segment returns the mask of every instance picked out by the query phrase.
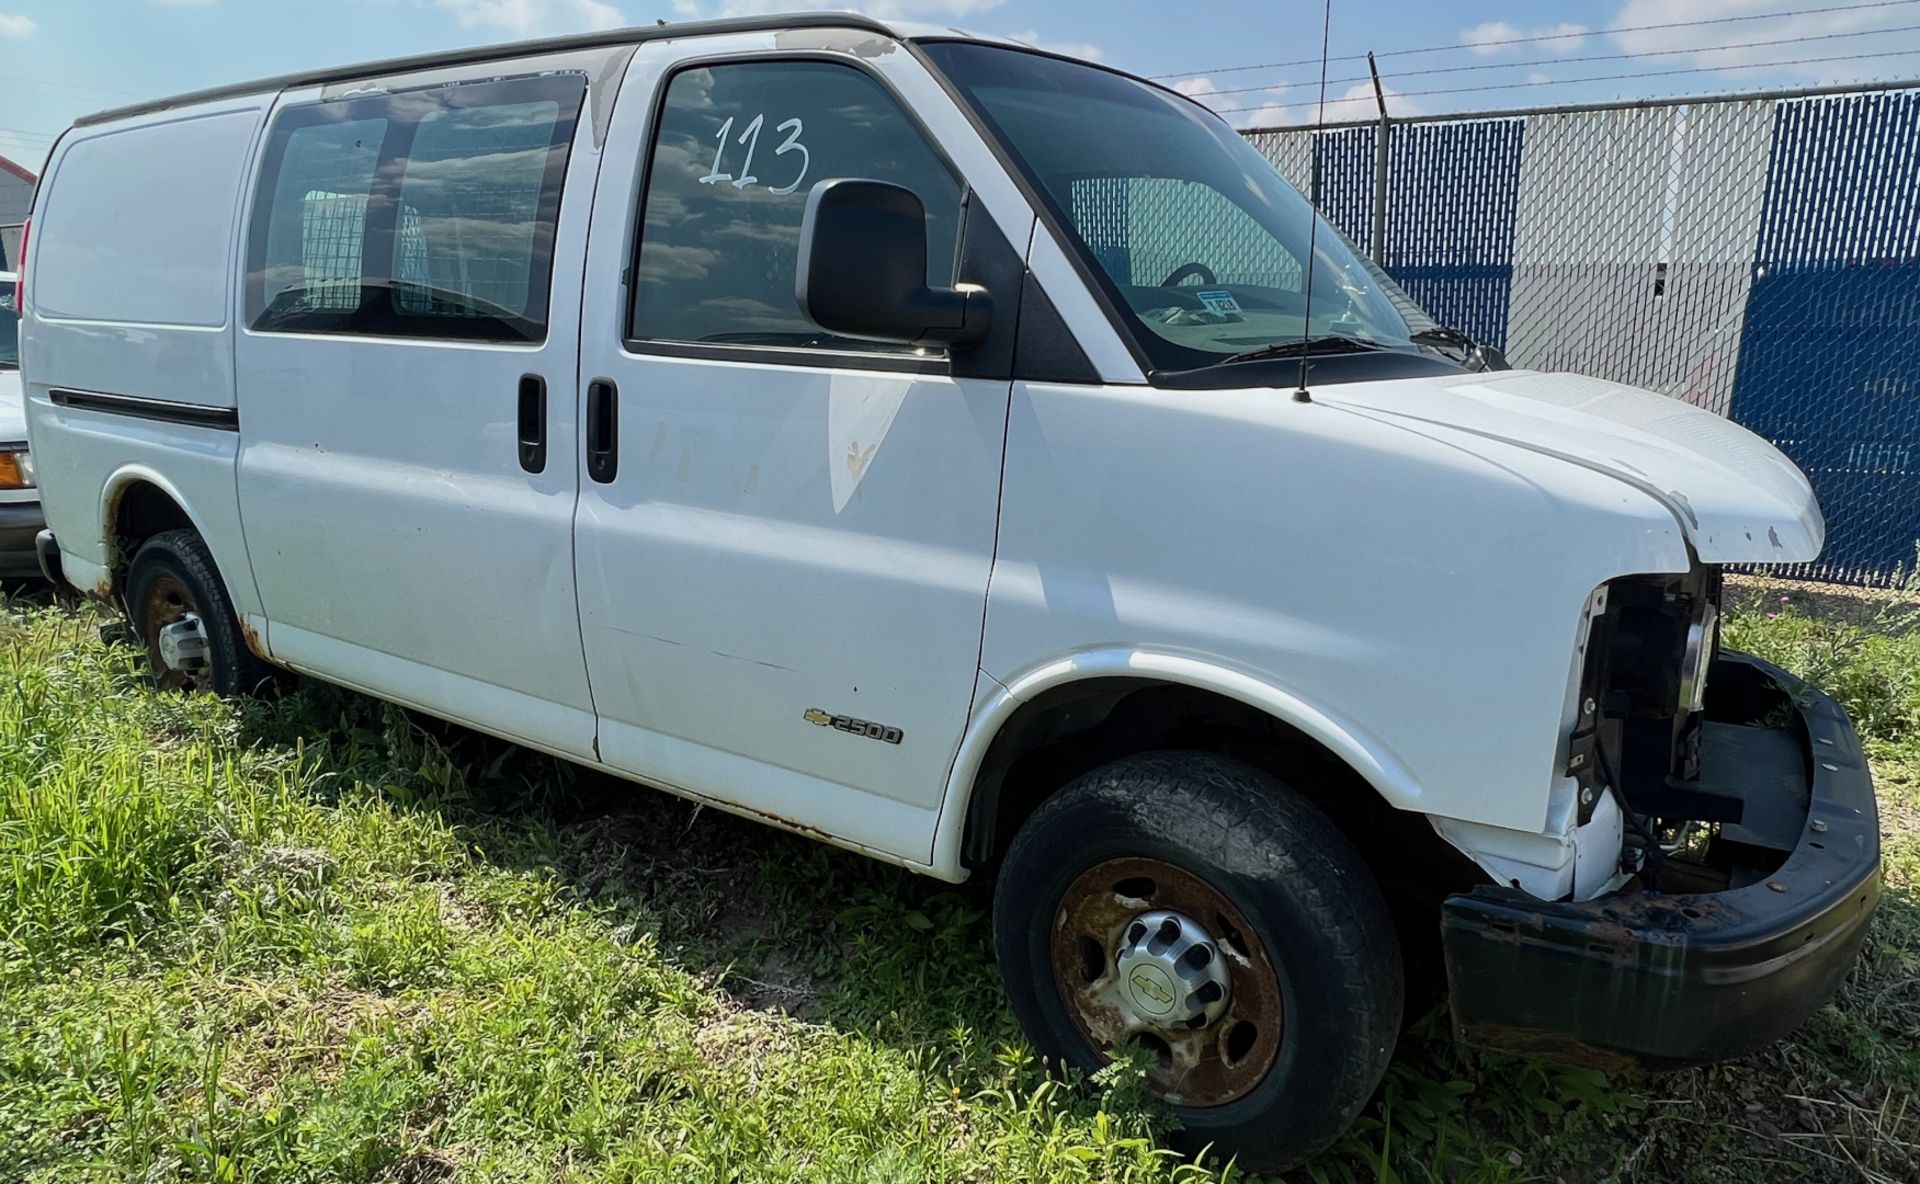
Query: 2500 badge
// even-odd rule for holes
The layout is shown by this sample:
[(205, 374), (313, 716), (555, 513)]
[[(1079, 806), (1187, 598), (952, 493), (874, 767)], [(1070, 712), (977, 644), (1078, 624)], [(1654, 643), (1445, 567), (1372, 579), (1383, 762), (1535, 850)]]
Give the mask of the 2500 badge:
[(803, 718), (816, 726), (829, 727), (844, 732), (897, 745), (902, 741), (903, 733), (900, 728), (846, 716), (833, 714), (817, 708), (812, 708), (804, 712)]

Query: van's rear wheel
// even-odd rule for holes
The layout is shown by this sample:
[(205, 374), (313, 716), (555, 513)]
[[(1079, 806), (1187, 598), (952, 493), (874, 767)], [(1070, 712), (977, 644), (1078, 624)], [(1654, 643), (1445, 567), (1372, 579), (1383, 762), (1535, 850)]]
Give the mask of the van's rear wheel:
[(1254, 1169), (1290, 1167), (1332, 1143), (1363, 1107), (1387, 1068), (1403, 1006), (1401, 956), (1388, 911), (1359, 854), (1334, 824), (1294, 790), (1250, 766), (1210, 754), (1169, 752), (1125, 758), (1081, 778), (1041, 805), (1008, 849), (994, 905), (995, 945), (1015, 1013), (1040, 1050), (1089, 1071), (1131, 1045), (1148, 1052), (1147, 1085), (1183, 1122), (1178, 1141), (1192, 1151), (1209, 1144)]
[(225, 696), (250, 693), (272, 680), (275, 672), (247, 648), (234, 610), (202, 539), (190, 529), (164, 531), (146, 540), (135, 553), (126, 582), (127, 614), (134, 633), (144, 650), (155, 681), (162, 688), (187, 692), (209, 692)]

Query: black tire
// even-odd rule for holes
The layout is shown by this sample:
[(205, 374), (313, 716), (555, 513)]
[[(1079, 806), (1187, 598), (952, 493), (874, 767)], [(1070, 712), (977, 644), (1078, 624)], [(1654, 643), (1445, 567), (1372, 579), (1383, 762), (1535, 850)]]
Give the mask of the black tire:
[[(1330, 1145), (1363, 1109), (1387, 1069), (1399, 1031), (1404, 996), (1401, 953), (1387, 907), (1370, 873), (1346, 836), (1304, 797), (1270, 775), (1231, 759), (1201, 752), (1158, 752), (1125, 758), (1080, 777), (1041, 805), (1012, 841), (1002, 867), (993, 910), (996, 952), (1014, 1012), (1039, 1051), (1089, 1072), (1108, 1059), (1082, 1027), (1056, 968), (1057, 931), (1069, 928), (1069, 893), (1110, 867), (1155, 860), (1198, 878), (1230, 903), (1254, 933), (1276, 978), (1285, 1013), (1268, 1069), (1238, 1096), (1197, 1107), (1163, 1097), (1183, 1125), (1175, 1144), (1192, 1154), (1209, 1145), (1253, 1171), (1295, 1166)], [(1232, 968), (1232, 994), (1256, 989), (1244, 958)]]
[[(251, 694), (275, 685), (278, 670), (256, 656), (246, 644), (239, 621), (206, 544), (193, 529), (174, 529), (150, 537), (136, 550), (126, 578), (126, 610), (134, 642), (147, 650), (149, 665), (159, 682), (187, 691), (209, 691), (223, 697)], [(166, 601), (180, 601), (200, 619), (208, 643), (204, 668), (184, 677), (166, 667), (159, 656), (157, 632)]]

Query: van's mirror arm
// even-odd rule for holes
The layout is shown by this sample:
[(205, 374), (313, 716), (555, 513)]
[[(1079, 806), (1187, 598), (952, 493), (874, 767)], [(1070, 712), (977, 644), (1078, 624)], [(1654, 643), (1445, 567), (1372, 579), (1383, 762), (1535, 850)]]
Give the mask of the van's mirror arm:
[(963, 346), (979, 341), (986, 333), (992, 310), (991, 295), (979, 285), (961, 284), (951, 288), (930, 287), (927, 277), (927, 225), (924, 207), (913, 191), (891, 183), (860, 179), (830, 179), (816, 183), (809, 193), (801, 227), (795, 294), (801, 313), (824, 330), (843, 336), (905, 344)]

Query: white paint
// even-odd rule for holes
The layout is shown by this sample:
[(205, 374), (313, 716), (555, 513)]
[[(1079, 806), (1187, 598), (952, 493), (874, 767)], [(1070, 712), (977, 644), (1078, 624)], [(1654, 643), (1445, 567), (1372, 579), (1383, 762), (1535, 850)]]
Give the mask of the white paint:
[(770, 188), (770, 192), (779, 195), (794, 193), (804, 181), (811, 165), (810, 151), (799, 140), (804, 131), (803, 121), (795, 116), (780, 123), (775, 130), (788, 134), (775, 151), (776, 158), (796, 151), (801, 154), (798, 172), (789, 184)]
[[(257, 100), (213, 105), (148, 122), (135, 131), (125, 127), (87, 128), (61, 141), (61, 151), (49, 167), (49, 184), (59, 186), (63, 200), (48, 205), (45, 217), (35, 220), (30, 245), (38, 263), (30, 294), (41, 317), (158, 326), (220, 327), (227, 321), (223, 278), (230, 269), (233, 222), (242, 179), (265, 103)], [(123, 178), (139, 177), (137, 197), (130, 201)]]
[(1389, 415), (1402, 422), (1423, 424), (1460, 434), (1506, 442), (1603, 472), (1647, 494), (1673, 512), (1699, 558), (1708, 563), (1794, 563), (1814, 560), (1824, 541), (1824, 520), (1808, 480), (1792, 462), (1769, 443), (1731, 421), (1687, 403), (1616, 383), (1577, 375), (1511, 371), (1412, 384), (1366, 384), (1331, 389), (1324, 398), (1330, 404)]
[[(747, 148), (741, 174), (738, 178), (719, 170), (735, 117), (728, 117), (716, 134), (717, 145), (711, 169), (697, 180), (703, 184), (715, 184), (725, 181), (737, 189), (743, 189), (760, 182), (760, 178), (751, 172), (753, 157), (765, 119), (764, 113), (756, 113), (734, 142)], [(810, 151), (799, 140), (804, 131), (803, 121), (798, 117), (785, 119), (775, 129), (788, 134), (775, 151), (776, 158), (796, 151), (800, 153), (799, 170), (790, 183), (769, 188), (769, 192), (778, 195), (791, 194), (800, 187), (810, 167)]]
[(910, 386), (895, 378), (863, 372), (835, 372), (829, 380), (827, 418), (827, 458), (835, 514), (841, 513), (859, 489), (859, 484), (876, 457), (904, 403)]
[(709, 171), (697, 180), (702, 184), (716, 184), (720, 182), (732, 180), (732, 174), (720, 171), (721, 160), (727, 143), (727, 138), (733, 126), (734, 118), (729, 116), (715, 134), (716, 145), (713, 163)]
[[(1615, 384), (1531, 371), (1333, 386), (1298, 404), (1282, 390), (1154, 390), (1105, 312), (964, 113), (916, 59), (870, 34), (809, 30), (803, 41), (760, 32), (646, 43), (589, 100), (600, 111), (619, 87), (602, 148), (583, 120), (558, 221), (549, 339), (538, 347), (256, 333), (233, 329), (255, 135), (237, 137), (209, 175), (244, 177), (219, 228), (222, 273), (184, 272), (176, 308), (212, 323), (186, 329), (118, 319), (117, 277), (86, 264), (57, 228), (92, 201), (60, 178), (78, 176), (123, 202), (145, 175), (127, 165), (65, 173), (57, 153), (33, 238), (35, 290), (59, 293), (60, 318), (27, 309), (29, 424), (69, 577), (86, 586), (110, 575), (109, 512), (124, 482), (147, 479), (177, 499), (206, 538), (240, 611), (283, 663), (670, 790), (956, 880), (974, 775), (999, 729), (1038, 694), (1077, 680), (1121, 676), (1206, 688), (1262, 710), (1315, 738), (1396, 807), (1420, 812), (1492, 874), (1541, 895), (1590, 895), (1616, 885), (1622, 820), (1609, 803), (1579, 827), (1564, 760), (1585, 625), (1606, 580), (1718, 561), (1812, 559), (1824, 530), (1804, 478), (1764, 442), (1712, 416)], [(949, 377), (899, 357), (689, 357), (633, 352), (622, 342), (639, 182), (657, 87), (674, 67), (696, 60), (858, 53), (905, 101), (1031, 270), (1105, 382), (1084, 386)], [(55, 407), (52, 386), (238, 406), (239, 433)], [(619, 385), (619, 474), (603, 485), (582, 471), (581, 379)], [(516, 462), (516, 382), (542, 373), (549, 387), (547, 468), (529, 475)], [(189, 111), (89, 131), (135, 146), (161, 143)], [(811, 724), (811, 707), (901, 729), (898, 746)], [(799, 120), (785, 120), (773, 160), (808, 167)], [(719, 142), (741, 148), (745, 183), (761, 120)], [(599, 53), (538, 59), (542, 68), (593, 67)], [(272, 96), (230, 105), (256, 128)], [(365, 83), (392, 88), (448, 78), (444, 71)]]
[(1588, 824), (1578, 824), (1574, 808), (1574, 782), (1562, 778), (1553, 791), (1549, 822), (1543, 833), (1532, 834), (1430, 815), (1435, 830), (1454, 847), (1478, 863), (1495, 881), (1543, 899), (1589, 899), (1618, 887), (1627, 877), (1619, 869), (1625, 822), (1614, 796), (1606, 793), (1597, 801)]

